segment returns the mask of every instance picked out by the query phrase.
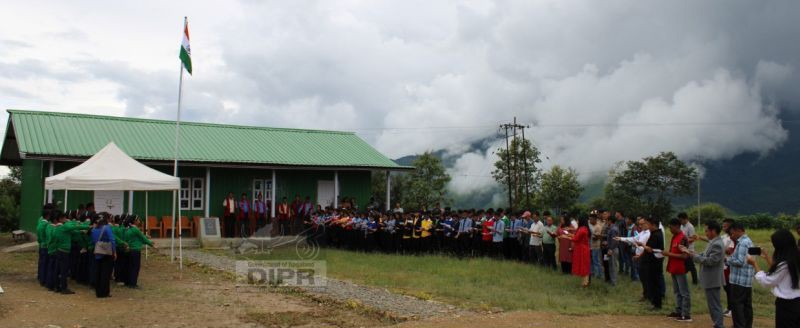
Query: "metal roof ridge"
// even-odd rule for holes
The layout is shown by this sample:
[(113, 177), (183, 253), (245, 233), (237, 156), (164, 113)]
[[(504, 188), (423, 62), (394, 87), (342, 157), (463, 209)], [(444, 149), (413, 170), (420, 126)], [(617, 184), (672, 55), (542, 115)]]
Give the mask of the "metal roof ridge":
[[(69, 117), (94, 118), (99, 119), (149, 123), (168, 124), (173, 124), (177, 121), (158, 119), (128, 117), (78, 113), (61, 112), (30, 110), (12, 109), (5, 110), (10, 114), (22, 114), (43, 115)], [(338, 134), (345, 135), (354, 135), (357, 133), (350, 131), (327, 130), (313, 129), (304, 129), (290, 128), (238, 125), (185, 121), (181, 121), (181, 125), (218, 127), (241, 129), (250, 129), (267, 130), (306, 133)]]

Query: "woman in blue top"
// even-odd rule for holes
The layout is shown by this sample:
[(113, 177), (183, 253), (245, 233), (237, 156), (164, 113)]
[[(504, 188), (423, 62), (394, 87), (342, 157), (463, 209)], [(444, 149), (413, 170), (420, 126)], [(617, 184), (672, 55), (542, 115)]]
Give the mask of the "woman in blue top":
[[(95, 250), (96, 276), (95, 291), (98, 298), (110, 297), (110, 279), (116, 257), (116, 241), (110, 226), (108, 224), (108, 219), (106, 215), (103, 215), (97, 220), (95, 228), (92, 229), (91, 238)], [(98, 241), (107, 242), (111, 242), (111, 246), (112, 255), (97, 254), (97, 245)]]

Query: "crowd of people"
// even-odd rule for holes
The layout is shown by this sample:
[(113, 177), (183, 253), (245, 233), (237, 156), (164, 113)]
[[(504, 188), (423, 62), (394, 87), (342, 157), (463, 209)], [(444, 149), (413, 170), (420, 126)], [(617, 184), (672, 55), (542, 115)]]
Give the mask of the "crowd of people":
[[(431, 211), (407, 213), (398, 204), (392, 211), (382, 212), (377, 211), (361, 212), (350, 209), (332, 209), (320, 210), (304, 220), (308, 240), (319, 245), (357, 251), (394, 253), (419, 255), (433, 253), (451, 255), (461, 258), (482, 256), (526, 262), (580, 277), (582, 287), (586, 288), (594, 281), (604, 281), (614, 287), (622, 275), (642, 284), (642, 301), (650, 302), (653, 310), (661, 310), (666, 294), (665, 270), (670, 274), (675, 303), (674, 310), (667, 316), (681, 322), (691, 322), (691, 284), (700, 285), (704, 293), (714, 327), (723, 327), (723, 317), (731, 317), (735, 327), (752, 327), (752, 280), (772, 289), (776, 299), (776, 327), (796, 327), (800, 319), (800, 290), (797, 285), (800, 274), (799, 246), (789, 230), (777, 230), (771, 238), (776, 253), (771, 259), (765, 251), (758, 253), (769, 262), (769, 271), (763, 272), (758, 267), (752, 241), (748, 238), (742, 223), (726, 218), (722, 223), (706, 221), (703, 235), (698, 235), (687, 214), (681, 213), (666, 222), (672, 237), (666, 241), (664, 227), (659, 219), (645, 216), (631, 217), (620, 211), (596, 210), (587, 215), (576, 218), (564, 212), (556, 218), (549, 212), (527, 211), (512, 213), (504, 209), (468, 210), (452, 210), (436, 207)], [(707, 242), (706, 250), (698, 251), (694, 246), (699, 239)], [(727, 307), (723, 309), (721, 299), (723, 290), (727, 299)]]
[[(377, 205), (360, 212), (354, 202), (336, 209), (313, 207), (308, 199), (303, 203), (298, 196), (290, 206), (284, 197), (277, 208), (278, 234), (303, 233), (310, 242), (324, 246), (356, 251), (421, 255), (435, 253), (463, 258), (486, 257), (524, 262), (579, 277), (584, 289), (597, 280), (615, 287), (623, 276), (642, 285), (642, 301), (649, 302), (653, 310), (661, 310), (666, 294), (665, 271), (670, 274), (675, 305), (668, 317), (684, 322), (692, 321), (690, 284), (701, 285), (714, 327), (723, 327), (723, 317), (731, 316), (735, 327), (753, 327), (752, 286), (754, 280), (769, 288), (776, 297), (776, 327), (796, 327), (800, 319), (800, 245), (789, 230), (778, 230), (770, 237), (775, 250), (772, 257), (752, 243), (742, 223), (731, 219), (704, 222), (704, 234), (698, 234), (684, 212), (666, 221), (672, 238), (667, 241), (661, 219), (643, 216), (627, 216), (622, 211), (594, 210), (587, 215), (574, 217), (565, 212), (556, 217), (548, 211), (531, 211), (511, 212), (505, 209), (453, 210), (436, 206), (431, 211), (405, 212), (398, 203), (391, 211), (380, 212)], [(96, 213), (90, 203), (73, 211), (61, 212), (49, 204), (44, 206), (37, 228), (39, 247), (38, 279), (42, 286), (62, 294), (74, 294), (68, 287), (68, 279), (94, 288), (97, 297), (109, 297), (112, 278), (119, 285), (137, 289), (143, 245), (153, 246), (152, 241), (136, 227), (140, 224), (138, 216), (113, 216), (106, 213)], [(259, 198), (254, 202), (232, 200), (232, 193), (223, 203), (226, 215), (246, 215), (254, 210), (260, 223), (268, 224), (268, 208)], [(247, 236), (245, 228), (228, 223), (245, 220), (225, 219), (226, 236), (239, 229), (241, 236)], [(763, 256), (769, 268), (763, 272), (755, 259)], [(707, 242), (706, 250), (698, 251), (694, 245), (699, 239)], [(290, 223), (295, 220), (306, 226), (295, 229)], [(724, 291), (728, 305), (723, 309), (721, 298)]]
[(75, 294), (69, 287), (69, 280), (93, 288), (97, 298), (110, 297), (111, 282), (113, 278), (117, 285), (132, 288), (138, 288), (138, 279), (140, 268), (142, 246), (147, 245), (154, 247), (153, 242), (137, 227), (141, 224), (139, 217), (130, 215), (114, 216), (107, 213), (96, 213), (92, 202), (85, 205), (80, 205), (78, 209), (66, 212), (58, 210), (51, 204), (44, 205), (36, 230), (39, 251), (37, 279), (42, 286), (53, 292), (64, 294)]

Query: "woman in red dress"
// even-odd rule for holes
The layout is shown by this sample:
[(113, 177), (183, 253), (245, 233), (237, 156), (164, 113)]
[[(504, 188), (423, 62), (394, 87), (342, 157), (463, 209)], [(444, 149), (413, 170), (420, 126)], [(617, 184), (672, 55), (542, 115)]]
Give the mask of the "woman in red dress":
[[(559, 261), (561, 265), (561, 269), (563, 274), (569, 275), (572, 271), (571, 267), (572, 261), (572, 244), (571, 239), (563, 238), (558, 238), (558, 247)], [(562, 236), (574, 232), (573, 228), (566, 218), (563, 214), (559, 219), (560, 220), (558, 229), (557, 230), (557, 235)]]
[(586, 288), (589, 284), (590, 264), (590, 248), (589, 244), (590, 234), (588, 226), (588, 219), (585, 217), (581, 217), (578, 222), (578, 228), (574, 235), (565, 235), (559, 238), (567, 238), (571, 239), (573, 245), (572, 262), (572, 273), (573, 275), (582, 277), (582, 287)]

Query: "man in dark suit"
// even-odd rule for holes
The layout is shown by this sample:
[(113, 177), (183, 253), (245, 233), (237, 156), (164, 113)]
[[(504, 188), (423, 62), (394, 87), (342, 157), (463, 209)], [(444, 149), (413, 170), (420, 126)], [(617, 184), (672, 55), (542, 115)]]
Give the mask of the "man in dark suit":
[(721, 226), (713, 220), (706, 223), (705, 234), (709, 242), (704, 252), (697, 255), (685, 247), (681, 247), (682, 251), (690, 255), (693, 261), (701, 265), (700, 276), (700, 284), (704, 288), (710, 315), (714, 324), (715, 328), (723, 328), (723, 316), (720, 295), (720, 291), (724, 281), (723, 275), (725, 254), (724, 253), (724, 244), (720, 235)]

